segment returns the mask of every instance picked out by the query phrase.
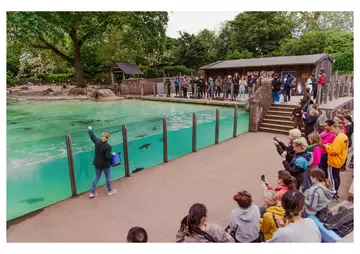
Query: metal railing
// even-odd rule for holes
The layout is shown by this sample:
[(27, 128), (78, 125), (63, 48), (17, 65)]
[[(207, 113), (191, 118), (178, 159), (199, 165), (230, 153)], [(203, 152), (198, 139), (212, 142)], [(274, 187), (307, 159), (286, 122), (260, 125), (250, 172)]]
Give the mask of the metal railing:
[[(75, 176), (75, 171), (73, 155), (71, 135), (66, 133), (65, 138), (66, 138), (67, 152), (70, 174), (70, 180), (72, 192), (72, 196), (76, 196), (78, 195)], [(123, 162), (125, 170), (125, 177), (130, 177), (129, 158), (129, 147), (127, 131), (127, 125), (122, 125), (123, 151), (123, 155), (124, 159)], [(166, 163), (168, 162), (168, 122), (166, 118), (162, 118), (163, 150), (163, 162)], [(196, 113), (192, 113), (192, 152), (197, 152), (197, 117)], [(220, 120), (220, 111), (217, 107), (216, 111), (215, 128), (215, 144), (219, 144)], [(232, 137), (235, 138), (238, 134), (237, 130), (238, 126), (238, 108), (236, 105), (234, 108), (234, 116), (233, 133)]]

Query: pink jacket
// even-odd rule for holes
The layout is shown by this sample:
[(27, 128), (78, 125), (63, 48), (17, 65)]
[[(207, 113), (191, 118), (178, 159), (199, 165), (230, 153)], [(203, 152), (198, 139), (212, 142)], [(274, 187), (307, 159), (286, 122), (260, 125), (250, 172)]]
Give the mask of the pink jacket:
[(320, 162), (321, 158), (321, 153), (320, 146), (317, 146), (312, 153), (313, 160), (311, 165), (310, 165), (311, 167), (318, 166)]
[[(320, 134), (321, 142), (323, 144), (331, 144), (334, 140), (336, 136), (334, 133), (329, 132), (325, 130)], [(321, 154), (327, 154), (327, 152), (324, 146), (322, 144), (321, 146), (321, 150), (320, 148)]]

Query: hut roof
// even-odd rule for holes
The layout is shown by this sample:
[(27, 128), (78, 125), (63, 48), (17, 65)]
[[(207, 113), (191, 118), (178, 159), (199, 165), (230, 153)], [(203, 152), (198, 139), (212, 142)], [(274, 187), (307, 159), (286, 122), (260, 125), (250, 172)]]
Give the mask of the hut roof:
[(198, 69), (202, 70), (221, 69), (234, 68), (249, 67), (272, 66), (297, 65), (317, 64), (321, 60), (327, 57), (331, 60), (330, 55), (326, 53), (322, 54), (306, 55), (292, 56), (270, 57), (258, 58), (242, 59), (219, 61), (203, 66)]
[(136, 64), (122, 63), (117, 63), (113, 70), (114, 71), (120, 71), (125, 73), (126, 74), (144, 74), (144, 72), (139, 69)]

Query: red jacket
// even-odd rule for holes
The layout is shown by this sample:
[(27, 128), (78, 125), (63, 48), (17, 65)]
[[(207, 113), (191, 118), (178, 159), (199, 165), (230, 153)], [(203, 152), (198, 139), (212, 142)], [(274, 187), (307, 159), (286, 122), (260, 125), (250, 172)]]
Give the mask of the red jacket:
[(342, 123), (343, 131), (344, 134), (346, 134), (346, 128), (345, 123)]
[(283, 195), (288, 191), (289, 191), (289, 188), (286, 186), (279, 186), (274, 189), (272, 186), (268, 185), (268, 190), (272, 190), (276, 192), (278, 199), (281, 200)]
[(320, 80), (316, 82), (317, 85), (321, 84), (319, 85), (324, 85), (325, 83), (325, 79), (323, 75), (321, 75), (319, 79)]

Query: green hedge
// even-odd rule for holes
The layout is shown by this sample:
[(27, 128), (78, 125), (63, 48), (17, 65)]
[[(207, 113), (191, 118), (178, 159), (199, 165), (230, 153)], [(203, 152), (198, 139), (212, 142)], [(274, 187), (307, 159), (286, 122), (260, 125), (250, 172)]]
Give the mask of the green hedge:
[(141, 69), (144, 73), (145, 74), (140, 77), (147, 78), (151, 78), (164, 77), (165, 75), (165, 73), (161, 70), (160, 70), (146, 66), (139, 65), (139, 69)]
[(50, 81), (54, 81), (52, 80), (59, 81), (66, 81), (74, 78), (74, 75), (72, 74), (48, 74), (50, 75), (46, 75), (43, 80)]
[(331, 56), (335, 59), (335, 61), (333, 65), (333, 72), (337, 71), (335, 70), (342, 71), (348, 71), (350, 74), (353, 70), (353, 66), (354, 62), (353, 52), (337, 52), (339, 53), (335, 53)]
[(182, 75), (191, 75), (191, 73), (195, 74), (195, 70), (193, 69), (188, 68), (184, 66), (165, 66), (167, 67), (163, 67), (162, 69), (164, 72), (166, 76), (170, 76), (171, 77), (176, 76), (181, 74)]
[(155, 78), (167, 76), (173, 77), (177, 75), (191, 75), (191, 73), (195, 74), (195, 70), (193, 69), (188, 68), (184, 66), (167, 66), (160, 69), (157, 69), (146, 66), (139, 65), (139, 67), (145, 74), (141, 77), (146, 78)]

